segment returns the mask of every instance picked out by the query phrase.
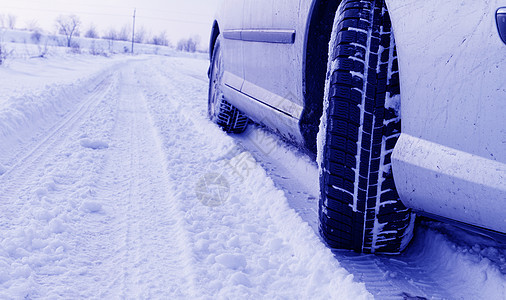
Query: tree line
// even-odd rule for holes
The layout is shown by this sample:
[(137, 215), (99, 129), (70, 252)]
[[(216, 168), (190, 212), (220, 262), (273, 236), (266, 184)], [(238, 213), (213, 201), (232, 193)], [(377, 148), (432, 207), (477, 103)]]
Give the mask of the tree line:
[[(85, 30), (79, 17), (75, 15), (59, 15), (54, 22), (58, 33), (66, 37), (66, 47), (73, 47), (73, 38), (82, 36), (97, 39), (97, 38), (106, 39), (112, 41), (132, 41), (132, 28), (130, 24), (125, 24), (118, 30), (114, 28), (110, 28), (101, 35), (94, 24), (89, 25)], [(178, 51), (196, 52), (201, 41), (198, 36), (188, 38), (179, 40), (177, 44), (173, 45), (167, 36), (167, 31), (162, 31), (157, 34), (152, 34), (142, 26), (135, 29), (135, 34), (133, 38), (135, 43), (140, 43), (151, 44), (161, 46), (175, 47)], [(0, 14), (0, 28), (6, 28), (15, 29), (17, 20), (17, 16), (10, 14)], [(41, 31), (36, 21), (30, 21), (27, 25), (29, 30), (34, 31)]]

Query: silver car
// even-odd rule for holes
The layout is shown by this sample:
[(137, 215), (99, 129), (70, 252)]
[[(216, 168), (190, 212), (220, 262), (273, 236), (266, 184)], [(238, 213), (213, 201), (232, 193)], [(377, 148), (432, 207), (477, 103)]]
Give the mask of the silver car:
[(506, 229), (506, 11), (506, 0), (479, 1), (473, 0), (424, 1), (406, 0), (350, 0), (336, 1), (314, 0), (223, 0), (212, 29), (210, 49), (209, 117), (227, 131), (237, 133), (244, 131), (250, 120), (266, 125), (314, 155), (320, 168), (319, 218), (321, 235), (330, 247), (370, 253), (398, 253), (408, 245), (413, 233), (415, 213), (478, 228), (491, 235), (504, 236)]

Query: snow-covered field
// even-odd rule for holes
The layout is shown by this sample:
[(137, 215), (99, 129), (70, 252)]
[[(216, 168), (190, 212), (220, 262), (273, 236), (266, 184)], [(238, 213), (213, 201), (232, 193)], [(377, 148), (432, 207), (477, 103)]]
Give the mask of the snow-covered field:
[(264, 129), (254, 125), (242, 136), (227, 135), (207, 119), (207, 61), (199, 58), (156, 56), (101, 56), (60, 54), (44, 59), (14, 59), (0, 69), (0, 299), (73, 299), (82, 298), (117, 299), (397, 299), (421, 297), (432, 299), (506, 299), (506, 246), (494, 244), (448, 225), (427, 221), (420, 223), (414, 242), (405, 253), (397, 257), (361, 255), (346, 251), (331, 252), (321, 241), (317, 233), (318, 172), (314, 162)]
[[(10, 30), (0, 28), (0, 45), (4, 46), (10, 58), (21, 59), (33, 58), (39, 56), (43, 56), (48, 57), (58, 55), (71, 53), (78, 54), (82, 53), (100, 56), (110, 56), (115, 54), (130, 53), (132, 45), (131, 42), (115, 40), (101, 39), (97, 38), (73, 37), (71, 42), (77, 46), (70, 48), (66, 47), (67, 43), (65, 36), (61, 35), (52, 35), (42, 34), (38, 35), (33, 32), (21, 30)], [(134, 54), (150, 54), (174, 56), (205, 57), (202, 53), (185, 53), (177, 51), (171, 47), (149, 44), (144, 44), (134, 43)]]

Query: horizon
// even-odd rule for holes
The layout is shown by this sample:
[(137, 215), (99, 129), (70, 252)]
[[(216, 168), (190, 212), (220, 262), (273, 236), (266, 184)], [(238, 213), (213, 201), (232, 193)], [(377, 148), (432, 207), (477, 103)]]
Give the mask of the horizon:
[(135, 25), (136, 33), (143, 29), (152, 37), (165, 31), (168, 39), (175, 46), (179, 40), (197, 36), (200, 41), (200, 48), (206, 47), (212, 24), (215, 9), (219, 0), (190, 0), (183, 3), (175, 0), (128, 0), (124, 1), (118, 0), (110, 0), (106, 2), (97, 0), (84, 1), (80, 0), (69, 3), (62, 0), (47, 1), (27, 0), (0, 0), (1, 11), (0, 16), (4, 18), (4, 27), (8, 27), (7, 21), (8, 15), (14, 15), (16, 19), (15, 29), (32, 29), (37, 28), (48, 33), (57, 33), (56, 20), (60, 15), (77, 15), (81, 22), (80, 30), (81, 36), (93, 25), (101, 38), (113, 28), (118, 33), (124, 26), (132, 30), (134, 9), (136, 10)]

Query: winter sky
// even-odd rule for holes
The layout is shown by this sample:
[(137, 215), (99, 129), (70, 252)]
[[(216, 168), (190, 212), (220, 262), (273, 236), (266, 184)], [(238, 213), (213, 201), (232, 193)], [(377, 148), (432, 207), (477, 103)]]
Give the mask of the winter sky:
[(131, 27), (135, 7), (136, 11), (136, 28), (143, 27), (153, 34), (157, 34), (165, 30), (170, 41), (174, 44), (181, 38), (197, 35), (201, 36), (201, 42), (205, 44), (208, 38), (214, 14), (219, 0), (71, 0), (0, 0), (0, 14), (6, 15), (11, 14), (17, 16), (16, 28), (26, 28), (34, 21), (43, 29), (51, 32), (55, 31), (55, 18), (60, 15), (75, 14), (79, 16), (82, 22), (82, 32), (93, 23), (101, 35), (110, 28), (118, 30), (128, 23)]

